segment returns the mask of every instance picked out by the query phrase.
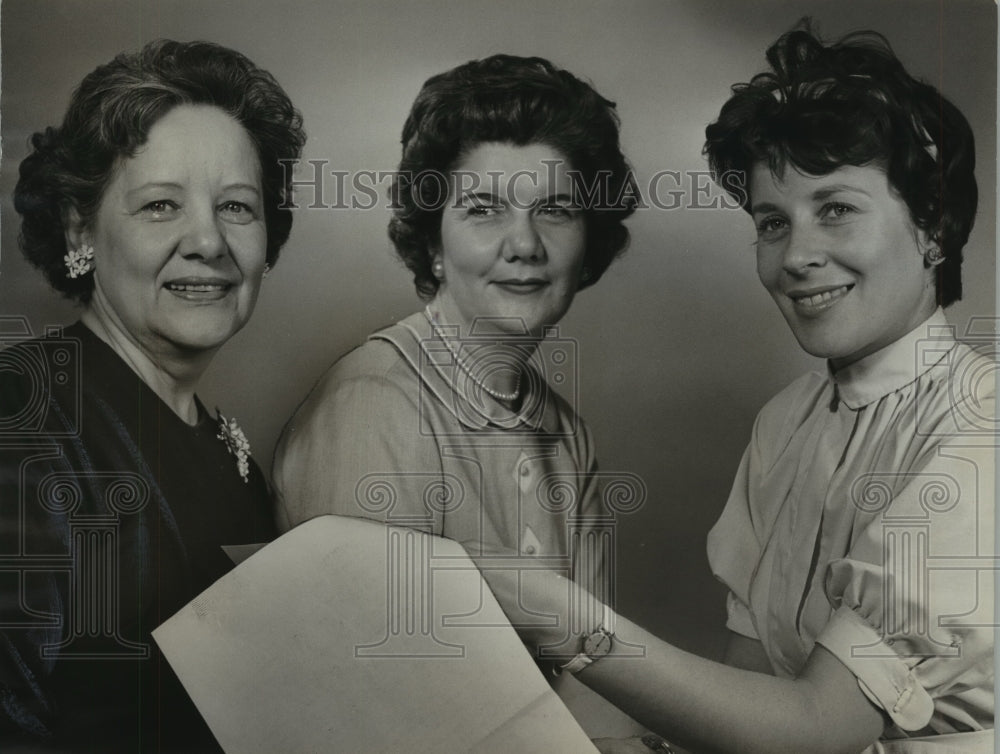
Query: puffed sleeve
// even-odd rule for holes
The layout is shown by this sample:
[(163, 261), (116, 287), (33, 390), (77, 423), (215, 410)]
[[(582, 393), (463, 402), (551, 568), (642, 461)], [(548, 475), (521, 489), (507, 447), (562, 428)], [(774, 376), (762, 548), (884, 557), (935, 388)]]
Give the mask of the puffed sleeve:
[(876, 514), (856, 539), (846, 557), (830, 562), (824, 587), (835, 614), (816, 640), (852, 671), (864, 693), (903, 730), (914, 731), (926, 726), (935, 710), (956, 730), (992, 727), (993, 629), (993, 582), (992, 577), (994, 464), (992, 443), (966, 440), (934, 446), (916, 471), (882, 475), (875, 473), (861, 482), (870, 485), (858, 500)]
[(397, 520), (409, 526), (440, 535), (442, 528), (441, 514), (424, 505), (433, 474), (442, 474), (441, 456), (433, 438), (420, 434), (416, 387), (408, 392), (399, 382), (377, 374), (339, 377), (335, 371), (313, 392), (286, 427), (276, 452), (273, 476), (276, 490), (276, 513), (281, 531), (318, 515), (333, 514), (370, 518), (378, 521)]
[(735, 477), (734, 483), (722, 515), (709, 533), (707, 547), (710, 566), (715, 576), (730, 589), (727, 599), (727, 629), (756, 640), (759, 636), (752, 619), (749, 607), (750, 588), (753, 565), (760, 560), (761, 546), (753, 526), (754, 517), (751, 508), (751, 469), (759, 464), (759, 451), (753, 439), (745, 451)]
[(776, 464), (777, 459), (803, 441), (801, 433), (812, 415), (814, 406), (827, 400), (826, 379), (811, 373), (796, 380), (775, 396), (762, 408), (755, 420), (748, 444), (740, 461), (728, 499), (720, 517), (708, 535), (707, 548), (711, 568), (715, 576), (730, 589), (727, 599), (727, 628), (748, 638), (761, 639), (762, 628), (755, 623), (752, 610), (751, 589), (756, 568), (761, 561), (765, 544), (792, 486), (795, 464)]

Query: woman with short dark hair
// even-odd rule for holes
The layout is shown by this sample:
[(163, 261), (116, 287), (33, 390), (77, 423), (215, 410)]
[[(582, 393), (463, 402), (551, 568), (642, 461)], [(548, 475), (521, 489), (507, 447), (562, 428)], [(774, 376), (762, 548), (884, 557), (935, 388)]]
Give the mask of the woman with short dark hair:
[(429, 79), (420, 91), (402, 131), (403, 153), (392, 195), (397, 205), (388, 230), (397, 252), (412, 273), (419, 295), (431, 299), (441, 285), (433, 273), (434, 247), (439, 243), (440, 223), (445, 198), (439, 180), (455, 169), (463, 154), (479, 143), (504, 142), (520, 146), (542, 142), (556, 149), (570, 163), (587, 225), (587, 244), (584, 267), (578, 290), (593, 285), (628, 244), (628, 229), (622, 224), (635, 207), (631, 170), (619, 146), (618, 119), (613, 106), (586, 83), (543, 59), (496, 55), (484, 60), (473, 61)]
[[(940, 309), (961, 295), (961, 253), (972, 226), (977, 200), (972, 133), (963, 115), (932, 87), (910, 77), (881, 36), (867, 32), (826, 45), (804, 28), (785, 34), (767, 51), (772, 70), (736, 86), (716, 121), (707, 128), (706, 153), (718, 180), (742, 203), (757, 225), (757, 272), (804, 350), (827, 360), (828, 373), (805, 375), (773, 398), (760, 412), (723, 514), (708, 537), (711, 568), (729, 588), (726, 665), (688, 654), (609, 614), (587, 637), (565, 667), (643, 723), (695, 751), (758, 752), (870, 752), (992, 751), (993, 716), (993, 595), (992, 578), (995, 420), (994, 363), (955, 338)], [(566, 606), (567, 583), (556, 574), (518, 584), (500, 571), (483, 572), (529, 645), (551, 647), (573, 615)], [(603, 752), (666, 749), (662, 740), (602, 742)], [(541, 627), (522, 611), (522, 603), (561, 617)]]
[(144, 145), (150, 128), (165, 114), (179, 105), (205, 105), (217, 107), (239, 122), (253, 142), (260, 165), (267, 238), (266, 263), (273, 266), (291, 230), (291, 178), (281, 161), (298, 157), (305, 140), (300, 117), (272, 76), (238, 53), (208, 42), (182, 43), (163, 39), (146, 45), (140, 53), (124, 53), (89, 74), (78, 86), (60, 127), (49, 127), (31, 137), (33, 152), (22, 162), (14, 199), (22, 220), (20, 239), (25, 257), (42, 271), (55, 289), (82, 303), (89, 302), (97, 275), (67, 276), (64, 257), (68, 251), (65, 238), (66, 210), (71, 206), (84, 224), (92, 218), (100, 205), (105, 189), (123, 159), (131, 157)]
[(211, 416), (195, 394), (201, 377), (219, 348), (249, 321), (267, 265), (273, 265), (291, 230), (291, 213), (281, 208), (291, 188), (279, 160), (297, 158), (305, 141), (300, 116), (274, 78), (237, 52), (211, 43), (163, 41), (120, 56), (90, 73), (75, 91), (62, 124), (33, 135), (31, 154), (22, 161), (13, 201), (22, 218), (20, 243), (27, 258), (46, 275), (53, 287), (82, 305), (81, 321), (56, 335), (25, 341), (0, 352), (0, 430), (6, 447), (0, 462), (0, 531), (5, 559), (0, 617), (0, 735), (8, 741), (74, 751), (219, 750), (150, 636), (150, 631), (233, 567), (221, 546), (268, 540), (274, 534), (268, 487), (235, 420)]
[[(879, 167), (906, 206), (917, 229), (927, 233), (940, 248), (941, 259), (934, 261), (938, 304), (945, 308), (961, 298), (962, 251), (974, 223), (978, 196), (975, 174), (974, 136), (963, 114), (933, 87), (910, 76), (880, 34), (859, 32), (828, 48), (804, 31), (790, 33), (767, 52), (773, 71), (758, 74), (749, 83), (735, 86), (717, 121), (707, 127), (705, 151), (715, 175), (737, 174), (750, 177), (757, 164), (765, 164), (778, 177), (790, 168), (809, 175), (826, 175), (845, 165)], [(732, 194), (749, 213), (753, 208), (748, 186)]]
[(428, 301), (424, 310), (372, 335), (366, 343), (340, 359), (320, 381), (286, 427), (276, 453), (274, 476), (282, 528), (327, 513), (367, 517), (417, 528), (460, 541), (475, 552), (510, 547), (524, 557), (563, 557), (567, 571), (598, 589), (605, 543), (592, 536), (594, 520), (608, 520), (599, 493), (593, 440), (571, 404), (548, 385), (547, 377), (572, 385), (577, 366), (571, 342), (543, 340), (565, 314), (578, 290), (596, 282), (628, 242), (624, 221), (635, 209), (628, 165), (620, 149), (615, 106), (582, 80), (542, 59), (499, 55), (471, 62), (429, 79), (418, 95), (403, 130), (403, 154), (393, 192), (394, 213), (389, 232), (398, 253), (413, 274), (418, 294)]

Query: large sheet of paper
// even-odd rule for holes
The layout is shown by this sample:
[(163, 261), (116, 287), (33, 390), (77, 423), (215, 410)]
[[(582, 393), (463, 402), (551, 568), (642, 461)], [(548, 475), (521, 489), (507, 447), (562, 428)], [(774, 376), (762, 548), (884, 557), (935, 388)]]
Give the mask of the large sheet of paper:
[(596, 751), (534, 664), (473, 564), (456, 543), (414, 531), (328, 515), (299, 526), (250, 557), (153, 632), (153, 636), (227, 753), (320, 752), (579, 752)]

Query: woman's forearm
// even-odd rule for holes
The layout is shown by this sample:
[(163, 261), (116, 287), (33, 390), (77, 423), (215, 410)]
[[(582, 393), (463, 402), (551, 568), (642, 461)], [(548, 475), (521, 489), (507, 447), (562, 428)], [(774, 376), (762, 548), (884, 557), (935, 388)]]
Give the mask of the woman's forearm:
[[(856, 679), (835, 657), (822, 648), (815, 649), (803, 674), (793, 680), (731, 667), (688, 653), (660, 640), (626, 620), (618, 621), (613, 653), (580, 672), (578, 678), (644, 724), (695, 751), (763, 753), (788, 752), (857, 752), (878, 738), (883, 726), (881, 713), (867, 701), (857, 685)], [(644, 657), (635, 657), (617, 649), (627, 645), (641, 645), (646, 649)]]
[[(796, 679), (781, 678), (723, 665), (678, 649), (623, 618), (617, 618), (611, 654), (592, 663), (578, 674), (580, 680), (650, 728), (695, 751), (764, 753), (787, 752), (857, 752), (878, 738), (883, 728), (882, 714), (863, 695), (854, 676), (832, 654), (821, 648), (815, 649), (802, 674)], [(514, 571), (485, 571), (484, 575), (524, 640), (534, 648), (563, 642), (571, 604), (584, 604), (587, 597), (579, 587), (555, 572), (533, 573), (522, 581)], [(524, 608), (541, 606), (560, 615), (559, 625), (539, 625)]]

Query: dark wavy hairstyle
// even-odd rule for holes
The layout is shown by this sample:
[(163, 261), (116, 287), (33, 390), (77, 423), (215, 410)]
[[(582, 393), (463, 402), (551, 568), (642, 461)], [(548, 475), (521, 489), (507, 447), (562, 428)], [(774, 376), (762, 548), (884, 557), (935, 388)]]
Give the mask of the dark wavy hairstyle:
[(273, 77), (238, 52), (213, 43), (160, 40), (149, 43), (138, 52), (120, 54), (85, 77), (73, 95), (61, 126), (36, 133), (31, 137), (32, 152), (20, 163), (20, 176), (14, 192), (14, 207), (23, 216), (19, 241), (27, 260), (43, 271), (53, 288), (84, 304), (91, 299), (94, 283), (92, 274), (69, 279), (63, 260), (66, 250), (64, 230), (68, 209), (75, 209), (85, 224), (92, 220), (120, 160), (129, 158), (144, 144), (153, 125), (177, 105), (215, 105), (237, 120), (246, 130), (256, 148), (261, 168), (267, 240), (266, 260), (273, 266), (293, 224), (291, 210), (282, 207), (291, 197), (291, 170), (286, 171), (279, 161), (298, 159), (305, 141), (301, 116)]
[(912, 220), (942, 251), (945, 259), (937, 268), (937, 299), (944, 307), (961, 298), (961, 253), (974, 223), (978, 194), (974, 173), (974, 140), (970, 126), (961, 112), (932, 86), (910, 77), (884, 37), (874, 32), (858, 32), (826, 45), (814, 35), (806, 18), (796, 29), (781, 36), (765, 53), (773, 72), (758, 73), (749, 83), (735, 85), (717, 120), (706, 128), (705, 152), (716, 180), (750, 212), (748, 176), (756, 163), (766, 162), (775, 176), (780, 176), (789, 162), (802, 173), (823, 176), (843, 166), (875, 165), (885, 169), (890, 184), (906, 204)]
[(433, 249), (439, 242), (442, 210), (439, 181), (420, 181), (420, 176), (430, 174), (444, 176), (480, 143), (498, 142), (516, 145), (545, 144), (560, 151), (570, 163), (574, 182), (586, 199), (584, 207), (587, 240), (582, 288), (594, 284), (628, 244), (629, 232), (622, 222), (634, 211), (639, 198), (629, 164), (619, 146), (619, 122), (614, 103), (600, 96), (593, 87), (542, 58), (495, 55), (482, 60), (471, 61), (427, 80), (416, 98), (402, 131), (403, 154), (392, 190), (394, 215), (389, 224), (389, 234), (399, 256), (413, 274), (416, 288), (421, 297), (431, 298), (440, 286), (431, 269)]

